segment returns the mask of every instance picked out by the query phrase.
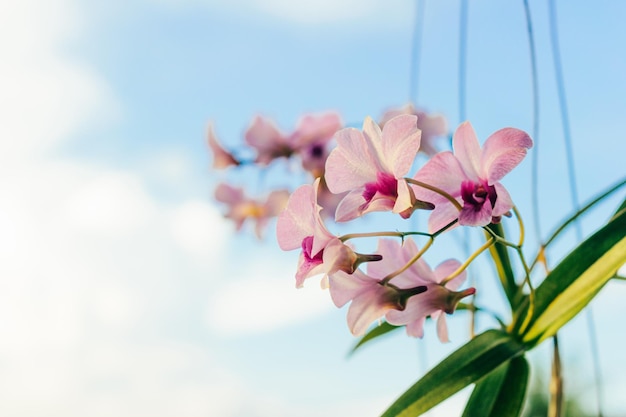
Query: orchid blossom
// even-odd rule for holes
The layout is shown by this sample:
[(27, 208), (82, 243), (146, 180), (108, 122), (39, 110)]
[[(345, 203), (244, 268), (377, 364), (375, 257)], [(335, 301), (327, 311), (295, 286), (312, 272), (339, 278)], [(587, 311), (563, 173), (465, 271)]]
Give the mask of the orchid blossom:
[[(329, 281), (331, 297), (336, 306), (340, 307), (351, 301), (347, 318), (349, 328), (354, 335), (362, 335), (371, 323), (385, 316), (388, 322), (395, 325), (406, 325), (408, 335), (416, 337), (423, 337), (423, 325), (427, 316), (436, 319), (439, 339), (443, 342), (449, 341), (444, 313), (452, 314), (461, 298), (474, 293), (474, 289), (470, 288), (460, 292), (455, 291), (464, 282), (466, 275), (464, 271), (442, 286), (442, 280), (453, 273), (460, 266), (460, 262), (453, 260), (444, 261), (433, 272), (422, 258), (413, 262), (411, 258), (419, 251), (413, 240), (407, 238), (403, 245), (391, 239), (380, 239), (376, 252), (383, 257), (381, 261), (367, 264), (367, 275), (358, 269), (351, 276), (340, 271), (331, 275)], [(407, 264), (411, 264), (405, 271), (390, 280), (386, 276), (392, 271), (402, 268)]]
[[(452, 314), (461, 299), (476, 292), (473, 287), (459, 292), (456, 291), (466, 279), (466, 271), (462, 272), (444, 285), (440, 284), (443, 280), (457, 270), (461, 265), (459, 261), (452, 259), (444, 261), (433, 270), (421, 257), (402, 273), (393, 278), (390, 282), (399, 289), (407, 289), (425, 285), (426, 291), (410, 296), (406, 301), (403, 309), (389, 310), (386, 314), (386, 319), (390, 324), (399, 325), (406, 325), (407, 334), (414, 337), (423, 337), (423, 326), (427, 315), (437, 322), (437, 333), (441, 342), (449, 342), (445, 313)], [(402, 245), (397, 241), (386, 239), (381, 239), (377, 250), (383, 257), (382, 261), (368, 266), (368, 273), (373, 276), (383, 277), (393, 270), (399, 268), (408, 263), (418, 250), (417, 246), (412, 239), (407, 238)]]
[(411, 102), (403, 107), (389, 109), (380, 117), (379, 125), (383, 128), (386, 123), (394, 117), (402, 114), (417, 115), (417, 127), (421, 132), (421, 142), (419, 151), (430, 157), (434, 156), (438, 152), (436, 144), (438, 139), (447, 135), (448, 131), (446, 120), (444, 115), (428, 113), (421, 109), (417, 109)]
[(234, 187), (223, 183), (216, 188), (215, 195), (216, 200), (226, 204), (228, 207), (225, 217), (229, 218), (235, 222), (236, 231), (239, 231), (247, 219), (253, 219), (255, 222), (255, 232), (258, 238), (262, 238), (263, 232), (270, 218), (275, 217), (282, 211), (286, 204), (290, 193), (286, 190), (277, 190), (270, 193), (264, 201), (252, 199), (245, 196), (243, 189)]
[(348, 192), (337, 208), (335, 217), (337, 221), (349, 221), (371, 211), (392, 211), (400, 214), (404, 218), (409, 217), (416, 208), (425, 207), (416, 200), (411, 188), (404, 178), (410, 169), (420, 146), (421, 133), (416, 126), (417, 117), (410, 115), (400, 115), (390, 120), (382, 130), (369, 116), (365, 119), (362, 131), (352, 128), (343, 129), (334, 134), (338, 145), (330, 154), (326, 163), (326, 180), (329, 190), (334, 193)]
[(295, 190), (288, 200), (285, 210), (279, 215), (277, 225), (277, 237), (280, 248), (284, 250), (302, 249), (298, 263), (298, 268), (296, 274), (296, 287), (302, 287), (305, 279), (318, 274), (330, 274), (340, 270), (352, 274), (360, 262), (379, 260), (381, 256), (373, 255), (363, 255), (355, 253), (350, 247), (342, 242), (325, 227), (321, 219), (320, 214), (322, 207), (317, 204), (317, 192), (320, 181), (319, 177), (312, 185), (304, 185)]
[(212, 124), (209, 124), (207, 136), (207, 143), (213, 154), (213, 169), (222, 169), (226, 168), (230, 166), (235, 166), (240, 165), (240, 162), (229, 152), (222, 147), (217, 138), (214, 132)]
[(461, 208), (460, 212), (448, 199), (428, 189), (422, 188), (414, 189), (416, 198), (433, 203), (435, 207), (429, 219), (429, 229), (432, 233), (458, 218), (458, 225), (475, 226), (483, 226), (500, 221), (501, 217), (509, 212), (514, 206), (509, 193), (499, 181), (523, 160), (528, 149), (532, 147), (532, 140), (525, 132), (514, 128), (504, 128), (492, 134), (485, 142), (481, 150), (473, 128), (469, 122), (464, 122), (456, 130), (453, 140), (453, 152), (447, 151), (439, 153), (429, 160), (415, 175), (413, 179), (442, 190), (458, 201)]
[(255, 161), (261, 165), (268, 165), (275, 159), (283, 157), (288, 158), (295, 154), (301, 156), (303, 168), (311, 172), (316, 177), (323, 175), (323, 169), (328, 152), (327, 145), (336, 131), (341, 128), (342, 123), (338, 114), (330, 112), (322, 114), (307, 114), (300, 119), (294, 131), (289, 134), (282, 132), (273, 121), (257, 115), (245, 133), (245, 141), (258, 152)]

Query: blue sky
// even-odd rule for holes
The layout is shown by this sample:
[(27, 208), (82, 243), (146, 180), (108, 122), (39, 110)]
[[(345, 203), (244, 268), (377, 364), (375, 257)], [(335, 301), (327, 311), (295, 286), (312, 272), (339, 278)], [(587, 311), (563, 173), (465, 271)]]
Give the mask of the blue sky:
[[(210, 196), (217, 183), (226, 179), (254, 190), (265, 184), (249, 170), (235, 174), (211, 172), (205, 143), (206, 125), (212, 120), (219, 138), (230, 147), (240, 146), (244, 129), (257, 112), (273, 118), (288, 131), (304, 111), (338, 110), (347, 124), (359, 125), (366, 115), (379, 116), (386, 107), (404, 105), (409, 98), (410, 54), (414, 6), (411, 1), (267, 1), (139, 0), (96, 4), (79, 0), (4, 1), (0, 21), (0, 115), (1, 150), (0, 213), (0, 414), (18, 416), (306, 416), (377, 415), (425, 370), (467, 338), (467, 316), (451, 317), (451, 344), (440, 345), (431, 326), (421, 342), (398, 333), (347, 359), (345, 354), (355, 341), (346, 327), (345, 315), (314, 282), (296, 292), (293, 281), (297, 253), (280, 253), (271, 230), (261, 243), (249, 233), (236, 234)], [(561, 48), (581, 199), (585, 200), (623, 176), (626, 146), (620, 132), (626, 101), (626, 56), (620, 52), (626, 38), (623, 20), (626, 4), (614, 1), (558, 3)], [(488, 1), (470, 4), (467, 73), (467, 114), (482, 139), (505, 125), (532, 130), (529, 57), (522, 3)], [(541, 111), (539, 141), (541, 220), (544, 234), (571, 210), (549, 37), (545, 2), (531, 1), (537, 45)], [(458, 1), (426, 2), (418, 87), (418, 104), (446, 115), (452, 128), (458, 124)], [(620, 349), (625, 340), (614, 324), (624, 313), (625, 285), (612, 282), (594, 303), (606, 392), (606, 408), (616, 416), (625, 412), (618, 395), (626, 389)], [(585, 319), (577, 318), (562, 331), (567, 387), (593, 410), (594, 398), (588, 379), (590, 364)], [(530, 162), (529, 158), (504, 181), (530, 225)], [(604, 221), (623, 196), (623, 191), (586, 219), (582, 228), (589, 234)], [(488, 271), (479, 300), (500, 308)], [(456, 414), (466, 393), (448, 402), (430, 416)], [(463, 256), (453, 243), (433, 251), (434, 257)], [(276, 166), (268, 181), (294, 186)], [(554, 250), (554, 262), (573, 244), (571, 234)], [(547, 348), (532, 354), (538, 365), (548, 364)], [(529, 253), (536, 239), (530, 231)]]

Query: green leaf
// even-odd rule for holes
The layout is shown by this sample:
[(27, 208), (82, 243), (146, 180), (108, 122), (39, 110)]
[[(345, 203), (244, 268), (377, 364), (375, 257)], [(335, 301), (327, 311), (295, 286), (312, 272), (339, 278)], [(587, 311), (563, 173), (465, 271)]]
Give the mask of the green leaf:
[[(489, 248), (489, 250), (491, 257), (494, 262), (498, 276), (500, 279), (503, 289), (511, 307), (514, 308), (517, 300), (515, 299), (518, 292), (518, 287), (516, 283), (508, 252), (508, 247), (501, 243), (496, 243)], [(496, 235), (503, 238), (505, 237), (504, 230), (501, 223), (488, 225), (487, 228)]]
[[(534, 345), (538, 344), (552, 335), (585, 307), (608, 281), (614, 276), (619, 267), (623, 265), (626, 259), (626, 211), (622, 211), (606, 225), (572, 251), (546, 278), (536, 290), (534, 308), (531, 319), (525, 331), (521, 328), (524, 342)], [(525, 311), (519, 311), (517, 323), (513, 327), (519, 331), (519, 325), (526, 315)], [(523, 306), (527, 311), (528, 303)]]
[(523, 353), (525, 349), (524, 345), (515, 340), (510, 334), (495, 330), (489, 330), (479, 335), (457, 350), (441, 362), (425, 375), (396, 400), (394, 404), (384, 413), (383, 417), (401, 416), (406, 417), (412, 417), (420, 415), (449, 397), (463, 388), (485, 376), (503, 363)]
[(379, 325), (375, 327), (363, 336), (358, 342), (351, 350), (348, 354), (349, 355), (353, 354), (355, 351), (366, 343), (376, 338), (384, 335), (394, 330), (404, 327), (405, 326), (395, 326), (390, 324), (386, 322), (384, 322)]
[(526, 389), (528, 384), (529, 366), (524, 356), (518, 356), (509, 361), (502, 364), (493, 371), (478, 381), (466, 406), (463, 417), (472, 417), (476, 416), (493, 417), (517, 417), (521, 414), (523, 402), (526, 394)]

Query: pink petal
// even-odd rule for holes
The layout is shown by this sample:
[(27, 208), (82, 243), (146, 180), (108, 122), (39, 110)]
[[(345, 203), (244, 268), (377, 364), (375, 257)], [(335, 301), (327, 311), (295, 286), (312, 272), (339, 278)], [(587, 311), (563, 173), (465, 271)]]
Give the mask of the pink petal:
[(264, 205), (267, 217), (272, 217), (276, 216), (282, 212), (285, 208), (290, 196), (289, 190), (275, 190), (270, 193)]
[(335, 220), (338, 222), (344, 222), (355, 219), (361, 215), (360, 207), (366, 202), (362, 195), (363, 191), (360, 187), (348, 193), (341, 201), (338, 205), (335, 212)]
[(375, 165), (377, 172), (391, 172), (390, 166), (387, 163), (387, 161), (384, 157), (382, 134), (380, 127), (371, 117), (367, 116), (364, 120), (362, 130), (364, 140), (368, 149), (372, 156), (372, 159)]
[(382, 255), (383, 259), (376, 262), (371, 262), (367, 264), (367, 275), (379, 279), (381, 279), (394, 270), (404, 265), (404, 259), (399, 241), (391, 239), (381, 238), (378, 242), (376, 253)]
[(376, 284), (361, 294), (353, 300), (349, 308), (347, 316), (348, 325), (354, 336), (363, 336), (370, 325), (370, 324), (384, 316), (387, 311), (393, 306), (387, 301), (389, 289)]
[(406, 325), (406, 330), (408, 335), (412, 337), (424, 338), (423, 337), (424, 335), (424, 331), (423, 327), (425, 322), (425, 317), (423, 317), (410, 322)]
[(501, 183), (497, 182), (494, 185), (496, 192), (497, 197), (493, 211), (492, 216), (501, 216), (503, 215), (513, 208), (514, 204), (507, 190)]
[(353, 274), (348, 274), (342, 271), (338, 271), (330, 276), (329, 277), (329, 289), (332, 301), (337, 307), (341, 307), (365, 290), (371, 279), (364, 274), (360, 270), (356, 270)]
[(470, 122), (466, 121), (460, 125), (454, 133), (453, 142), (454, 156), (459, 160), (460, 164), (466, 175), (466, 177), (475, 182), (479, 179), (481, 156), (481, 151), (476, 134)]
[[(459, 268), (461, 264), (458, 260), (454, 259), (448, 259), (440, 264), (435, 268), (434, 273), (436, 277), (436, 282), (439, 283), (445, 278), (449, 276)], [(445, 287), (451, 290), (455, 290), (465, 281), (466, 277), (466, 271), (464, 271), (449, 282)]]
[(412, 197), (410, 192), (408, 183), (404, 179), (399, 179), (397, 183), (397, 190), (398, 196), (393, 207), (392, 211), (395, 213), (401, 213), (406, 210), (413, 206)]
[(308, 114), (301, 117), (294, 132), (291, 137), (292, 144), (295, 149), (299, 149), (308, 145), (313, 142), (324, 144), (329, 141), (332, 137), (342, 126), (341, 118), (338, 113), (333, 113), (313, 114)]
[[(429, 233), (433, 233), (439, 230), (454, 220), (459, 217), (459, 212), (456, 207), (446, 200), (435, 207), (430, 216), (428, 222)], [(453, 228), (457, 226), (456, 225), (451, 227)]]
[[(457, 158), (451, 152), (447, 151), (439, 153), (433, 157), (415, 174), (414, 179), (438, 188), (446, 192), (454, 197), (460, 197), (461, 193), (461, 185), (467, 178)], [(417, 186), (413, 186), (414, 193), (415, 197), (419, 200), (431, 202), (436, 205), (441, 202), (449, 201), (446, 198), (434, 192), (422, 187)]]
[(226, 151), (218, 141), (213, 128), (212, 124), (209, 124), (207, 138), (207, 143), (213, 154), (213, 169), (221, 169), (226, 168), (230, 166), (235, 166), (239, 165), (239, 163), (230, 152)]
[(500, 180), (509, 172), (521, 162), (526, 155), (528, 149), (532, 148), (533, 142), (527, 133), (518, 129), (512, 128), (504, 128), (493, 133), (484, 143), (482, 157), (480, 162), (482, 169), (480, 172), (482, 177), (487, 179), (490, 185)]
[(487, 202), (482, 205), (481, 209), (477, 211), (471, 206), (467, 207), (463, 207), (459, 215), (459, 225), (468, 226), (485, 226), (491, 223), (492, 217), (492, 206)]
[(282, 250), (293, 250), (301, 247), (302, 241), (305, 237), (314, 235), (315, 229), (315, 220), (313, 214), (315, 209), (314, 204), (315, 193), (312, 185), (307, 184), (302, 186), (295, 190), (288, 200), (286, 209), (278, 216), (277, 227), (277, 236), (279, 245)]
[(364, 184), (377, 181), (377, 165), (373, 158), (371, 149), (369, 148), (363, 135), (359, 130), (352, 128), (347, 128), (339, 131), (334, 135), (337, 142), (337, 147), (332, 150), (326, 162), (326, 170), (325, 177), (329, 190), (334, 193), (339, 193), (363, 186)]
[(241, 202), (245, 199), (243, 189), (239, 188), (236, 188), (224, 183), (218, 185), (215, 191), (215, 199), (220, 202), (228, 204), (232, 206)]
[(305, 280), (310, 277), (324, 273), (326, 269), (324, 263), (314, 263), (306, 261), (303, 253), (301, 253), (299, 259), (298, 266), (296, 274), (296, 288), (302, 288)]
[[(441, 312), (440, 312), (436, 322), (437, 333), (439, 340), (443, 343), (448, 343), (449, 341), (447, 324), (445, 314)], [(435, 318), (434, 316), (433, 319)]]
[(401, 178), (407, 174), (412, 166), (420, 146), (421, 136), (421, 131), (417, 129), (417, 117), (412, 115), (401, 115), (395, 117), (386, 123), (382, 131), (382, 150), (386, 166), (389, 168), (396, 178)]
[(380, 194), (381, 193), (377, 192), (369, 203), (361, 211), (360, 215), (372, 212), (381, 211), (392, 211), (394, 207), (395, 201), (392, 197)]
[(289, 146), (285, 136), (272, 121), (260, 116), (256, 116), (246, 131), (244, 136), (246, 143), (258, 151), (257, 163), (268, 164), (274, 159), (272, 155), (278, 147), (279, 148)]

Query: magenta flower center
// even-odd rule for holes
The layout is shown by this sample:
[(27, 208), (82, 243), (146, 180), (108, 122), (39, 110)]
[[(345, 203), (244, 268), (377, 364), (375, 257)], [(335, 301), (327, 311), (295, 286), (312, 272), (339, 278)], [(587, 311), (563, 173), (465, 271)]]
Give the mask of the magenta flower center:
[(493, 208), (495, 204), (497, 196), (494, 186), (490, 186), (485, 183), (476, 183), (472, 181), (464, 181), (461, 186), (461, 196), (464, 202), (464, 207), (469, 207), (477, 212), (481, 210), (484, 203), (488, 200)]
[(313, 245), (313, 236), (308, 236), (303, 239), (302, 244), (302, 250), (304, 255), (305, 261), (307, 265), (311, 265), (311, 264), (315, 265), (323, 263), (323, 249), (316, 254), (311, 253)]
[(379, 172), (377, 174), (377, 181), (375, 182), (365, 184), (365, 188), (362, 194), (364, 198), (368, 203), (372, 201), (373, 197), (378, 193), (385, 196), (391, 197), (394, 199), (398, 197), (397, 190), (397, 180), (392, 174)]

